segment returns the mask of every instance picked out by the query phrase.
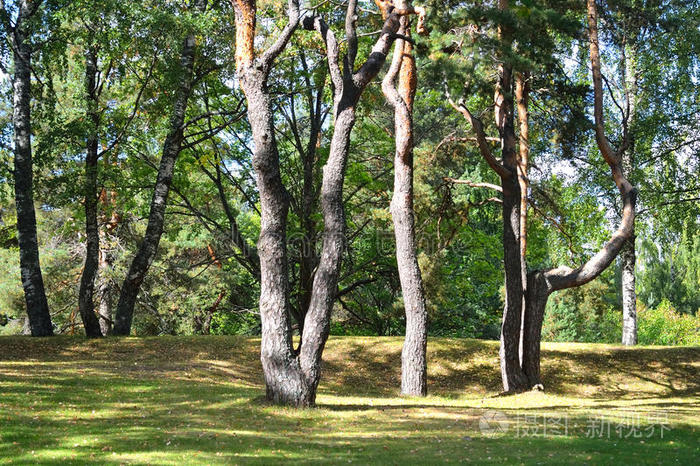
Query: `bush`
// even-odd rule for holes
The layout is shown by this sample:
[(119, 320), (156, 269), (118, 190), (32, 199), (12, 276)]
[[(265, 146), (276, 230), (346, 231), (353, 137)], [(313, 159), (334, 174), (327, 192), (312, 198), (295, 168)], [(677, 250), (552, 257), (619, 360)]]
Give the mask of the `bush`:
[(700, 345), (700, 316), (684, 314), (680, 314), (666, 298), (654, 309), (646, 309), (639, 305), (638, 318), (638, 343), (644, 345)]

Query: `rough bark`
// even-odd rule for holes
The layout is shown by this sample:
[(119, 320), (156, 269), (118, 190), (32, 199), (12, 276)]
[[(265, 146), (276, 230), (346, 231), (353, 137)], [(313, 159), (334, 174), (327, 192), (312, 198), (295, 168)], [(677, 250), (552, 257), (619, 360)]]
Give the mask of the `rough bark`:
[(531, 272), (528, 276), (525, 310), (523, 340), (523, 346), (522, 367), (527, 379), (527, 384), (524, 388), (542, 388), (540, 372), (540, 351), (541, 333), (545, 310), (548, 298), (551, 291), (546, 279), (545, 273), (539, 270)]
[[(520, 123), (520, 156), (515, 155), (515, 133), (513, 127), (512, 71), (507, 63), (499, 65), (499, 78), (495, 94), (495, 116), (500, 135), (502, 154), (502, 165), (491, 153), (482, 124), (462, 103), (456, 104), (449, 98), (451, 105), (463, 114), (474, 130), (481, 154), (492, 169), (501, 177), (503, 210), (503, 233), (506, 286), (506, 302), (503, 319), (500, 351), (503, 388), (507, 393), (542, 387), (540, 372), (540, 344), (542, 323), (548, 296), (555, 291), (583, 285), (594, 279), (609, 266), (633, 234), (636, 192), (623, 173), (620, 155), (612, 149), (605, 135), (603, 112), (603, 93), (597, 33), (597, 19), (594, 0), (588, 0), (588, 19), (594, 94), (595, 135), (598, 148), (609, 167), (623, 203), (621, 223), (608, 242), (583, 265), (575, 269), (564, 267), (526, 274), (526, 226), (520, 223), (527, 220), (522, 209), (526, 208), (527, 170), (528, 155), (527, 144), (528, 131), (527, 118), (528, 88), (523, 75), (515, 87)], [(509, 41), (509, 30), (500, 26), (499, 37), (502, 41)], [(508, 9), (508, 0), (499, 0), (499, 8)]]
[[(390, 208), (394, 225), (396, 244), (396, 254), (399, 277), (402, 289), (406, 320), (406, 331), (402, 354), (402, 367), (401, 390), (402, 395), (423, 396), (427, 395), (427, 314), (421, 274), (417, 258), (415, 235), (413, 180), (413, 102), (417, 84), (415, 60), (412, 53), (412, 44), (406, 40), (400, 39), (396, 41), (393, 61), (382, 85), (385, 96), (394, 109), (395, 127), (394, 190)], [(401, 20), (400, 35), (411, 38), (410, 17), (403, 16)], [(406, 1), (396, 2), (398, 8), (406, 8)], [(398, 89), (394, 82), (398, 73)]]
[(348, 5), (346, 16), (346, 37), (348, 45), (344, 71), (341, 76), (338, 57), (338, 45), (332, 33), (319, 18), (305, 22), (304, 27), (317, 29), (324, 40), (331, 77), (334, 87), (334, 126), (329, 158), (323, 169), (323, 178), (321, 190), (321, 202), (324, 221), (323, 244), (319, 263), (314, 279), (314, 289), (306, 319), (299, 356), (302, 370), (314, 397), (320, 378), (322, 352), (329, 333), (331, 311), (336, 298), (339, 273), (345, 244), (345, 218), (343, 202), (343, 187), (345, 172), (350, 146), (350, 135), (356, 119), (356, 107), (365, 88), (376, 76), (385, 62), (400, 26), (400, 20), (404, 15), (420, 13), (414, 9), (393, 9), (386, 18), (379, 38), (373, 47), (366, 61), (353, 73), (357, 51), (357, 38), (355, 28), (357, 1), (351, 0)]
[(357, 49), (355, 26), (357, 1), (349, 1), (346, 17), (346, 32), (348, 47), (345, 73), (340, 72), (339, 47), (334, 35), (320, 18), (307, 17), (304, 27), (319, 31), (325, 45), (330, 73), (334, 88), (334, 128), (328, 161), (324, 167), (321, 191), (321, 203), (324, 222), (322, 251), (314, 278), (312, 295), (304, 323), (300, 349), (296, 352), (292, 345), (289, 300), (286, 227), (289, 197), (280, 177), (279, 158), (267, 81), (274, 60), (282, 52), (298, 24), (300, 15), (298, 0), (288, 0), (288, 23), (273, 45), (258, 57), (254, 51), (256, 4), (255, 0), (232, 0), (236, 23), (236, 60), (239, 82), (248, 102), (248, 116), (253, 135), (254, 147), (253, 163), (257, 178), (261, 209), (261, 230), (258, 246), (261, 269), (260, 313), (262, 326), (261, 355), (267, 398), (273, 403), (297, 406), (308, 406), (314, 403), (321, 370), (321, 356), (329, 331), (331, 310), (336, 297), (338, 278), (342, 255), (345, 245), (345, 222), (342, 191), (351, 133), (355, 120), (355, 109), (362, 91), (381, 69), (399, 26), (399, 14), (390, 15), (368, 60), (353, 74)]
[[(261, 276), (259, 305), (261, 320), (261, 359), (266, 385), (266, 397), (272, 403), (296, 406), (305, 406), (313, 404), (306, 381), (302, 375), (299, 361), (293, 348), (289, 313), (288, 267), (286, 240), (286, 228), (289, 205), (289, 194), (282, 183), (271, 102), (267, 87), (267, 80), (274, 56), (268, 61), (256, 60), (254, 52), (256, 5), (255, 0), (232, 0), (236, 25), (236, 59), (238, 80), (248, 102), (248, 117), (253, 136), (253, 165), (256, 173), (260, 202), (261, 221), (258, 248)], [(298, 3), (290, 2), (290, 19), (282, 49), (297, 25), (299, 17)]]
[[(500, 347), (501, 372), (504, 392), (519, 391), (525, 384), (525, 378), (520, 366), (520, 341), (524, 294), (523, 268), (520, 243), (520, 212), (521, 192), (518, 174), (519, 170), (514, 123), (513, 84), (513, 75), (512, 66), (504, 60), (499, 66), (499, 76), (494, 97), (495, 108), (494, 114), (501, 141), (501, 147), (503, 166), (507, 172), (506, 176), (501, 175), (501, 184), (503, 188), (502, 203), (504, 260), (506, 296), (501, 328)], [(499, 29), (499, 38), (506, 43), (512, 42), (511, 31), (504, 24)], [(509, 9), (508, 0), (499, 0), (499, 9), (505, 10)]]
[(31, 117), (30, 110), (31, 88), (31, 63), (32, 47), (30, 43), (31, 31), (28, 26), (30, 17), (35, 13), (41, 2), (37, 1), (21, 0), (18, 5), (19, 10), (15, 25), (10, 31), (9, 38), (13, 49), (14, 67), (14, 74), (12, 78), (13, 96), (14, 165), (15, 198), (17, 213), (17, 224), (21, 274), (29, 323), (32, 336), (49, 336), (54, 334), (40, 266), (33, 192), (33, 164), (31, 144)]
[(612, 263), (628, 241), (633, 237), (635, 214), (636, 191), (623, 174), (620, 154), (612, 149), (605, 135), (605, 127), (603, 115), (603, 90), (597, 30), (597, 12), (594, 0), (587, 0), (590, 52), (594, 92), (594, 112), (596, 139), (598, 149), (611, 170), (611, 174), (622, 199), (622, 219), (617, 229), (601, 249), (585, 263), (576, 269), (566, 267), (534, 272), (529, 276), (526, 312), (526, 326), (524, 346), (523, 366), (530, 387), (542, 387), (540, 372), (540, 348), (542, 320), (548, 296), (555, 291), (584, 285), (597, 277)]
[[(518, 154), (518, 179), (520, 187), (520, 237), (521, 257), (524, 265), (526, 261), (527, 243), (527, 230), (529, 178), (529, 98), (530, 89), (529, 73), (525, 72), (521, 72), (516, 74), (516, 81), (515, 96), (517, 103), (519, 133)], [(524, 280), (526, 280), (526, 268), (522, 267), (525, 273)]]
[(131, 264), (122, 285), (115, 318), (113, 334), (118, 335), (130, 335), (131, 327), (136, 299), (141, 285), (156, 255), (161, 235), (163, 231), (167, 201), (174, 172), (175, 163), (181, 149), (183, 138), (183, 129), (186, 110), (192, 87), (195, 50), (195, 39), (193, 35), (188, 35), (184, 40), (181, 56), (180, 71), (181, 75), (169, 124), (169, 131), (163, 146), (161, 159), (149, 213), (148, 223), (145, 235)]
[(95, 312), (93, 299), (95, 279), (98, 271), (100, 247), (97, 213), (98, 199), (97, 185), (98, 171), (98, 130), (100, 122), (100, 116), (98, 110), (98, 99), (97, 80), (98, 74), (97, 51), (95, 47), (88, 47), (85, 54), (86, 62), (85, 84), (87, 112), (87, 120), (89, 124), (88, 135), (86, 142), (86, 150), (84, 192), (85, 196), (84, 201), (86, 220), (86, 255), (79, 290), (79, 311), (87, 337), (101, 337), (103, 334)]

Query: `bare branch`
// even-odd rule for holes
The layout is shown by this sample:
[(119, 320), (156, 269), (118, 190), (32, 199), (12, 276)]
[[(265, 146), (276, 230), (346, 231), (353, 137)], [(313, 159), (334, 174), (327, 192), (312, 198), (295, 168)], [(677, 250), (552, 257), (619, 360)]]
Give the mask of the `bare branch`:
[(475, 182), (468, 180), (449, 178), (451, 177), (444, 177), (443, 180), (454, 184), (462, 184), (477, 188), (486, 188), (494, 190), (499, 192), (503, 192), (502, 187), (494, 184), (483, 182)]
[(300, 19), (299, 2), (298, 0), (288, 0), (288, 23), (282, 31), (275, 42), (264, 52), (261, 58), (262, 63), (265, 68), (269, 69), (272, 63), (280, 54), (284, 49), (297, 27)]
[(473, 129), (476, 135), (478, 146), (481, 154), (488, 164), (497, 174), (503, 178), (509, 178), (513, 174), (507, 169), (494, 157), (488, 144), (481, 120), (473, 115), (461, 100), (458, 104), (453, 101), (450, 95), (446, 84), (445, 90), (448, 101), (453, 108), (462, 114)]

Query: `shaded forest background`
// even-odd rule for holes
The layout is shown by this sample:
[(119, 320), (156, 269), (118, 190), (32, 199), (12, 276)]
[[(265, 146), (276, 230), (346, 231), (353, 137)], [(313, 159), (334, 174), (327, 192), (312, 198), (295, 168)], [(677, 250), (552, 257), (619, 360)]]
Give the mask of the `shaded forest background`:
[[(32, 112), (36, 203), (41, 261), (52, 320), (58, 333), (82, 333), (77, 296), (85, 257), (84, 160), (86, 134), (96, 128), (100, 143), (98, 214), (101, 244), (96, 299), (100, 311), (112, 316), (122, 281), (145, 230), (156, 173), (178, 79), (172, 64), (178, 62), (183, 34), (193, 31), (198, 45), (192, 92), (186, 112), (183, 149), (178, 158), (160, 248), (138, 296), (133, 326), (134, 335), (260, 334), (259, 281), (255, 260), (260, 214), (251, 156), (251, 133), (245, 114), (245, 100), (236, 82), (233, 46), (235, 33), (228, 2), (217, 2), (205, 13), (192, 12), (174, 2), (101, 0), (48, 6), (35, 45)], [(700, 344), (698, 312), (700, 305), (700, 89), (700, 10), (696, 2), (628, 2), (602, 1), (603, 66), (607, 87), (606, 116), (615, 135), (625, 77), (616, 43), (624, 21), (637, 20), (636, 65), (639, 78), (634, 168), (629, 176), (639, 190), (636, 227), (639, 344)], [(416, 38), (418, 89), (415, 102), (415, 206), (418, 253), (427, 299), (430, 335), (498, 339), (503, 306), (503, 256), (500, 208), (491, 191), (456, 182), (497, 183), (459, 114), (447, 104), (444, 87), (467, 89), (471, 106), (487, 107), (493, 72), (483, 64), (492, 52), (486, 39), (469, 45), (469, 60), (455, 58), (454, 45), (461, 28), (490, 21), (481, 2), (449, 9), (436, 2), (429, 15), (430, 36)], [(618, 222), (619, 208), (605, 165), (598, 154), (592, 129), (590, 77), (579, 31), (565, 28), (583, 15), (566, 2), (518, 2), (516, 13), (525, 24), (555, 23), (544, 44), (522, 44), (531, 49), (531, 66), (538, 71), (532, 83), (530, 118), (531, 181), (528, 258), (533, 267), (583, 262), (608, 238)], [(389, 204), (392, 196), (393, 110), (387, 105), (378, 81), (369, 84), (359, 106), (345, 182), (346, 248), (331, 328), (335, 335), (403, 335), (405, 327)], [(283, 178), (291, 195), (288, 229), (292, 318), (304, 304), (320, 248), (322, 221), (318, 208), (321, 173), (331, 134), (331, 87), (321, 45), (313, 31), (298, 30), (270, 77)], [(558, 293), (548, 302), (542, 339), (552, 341), (619, 342), (621, 331), (620, 260), (590, 284)], [(17, 334), (26, 328), (12, 189), (12, 91), (9, 74), (2, 72), (0, 88), (0, 334)], [(382, 20), (378, 14), (362, 8), (360, 48), (366, 50)], [(99, 95), (91, 102), (85, 91), (86, 50), (95, 52)], [(263, 27), (273, 30), (283, 6), (269, 1), (261, 12), (270, 19)], [(97, 109), (101, 118), (95, 127), (86, 116), (89, 108)], [(457, 72), (466, 68), (471, 80), (455, 84)], [(328, 7), (323, 13), (331, 20), (343, 13)], [(551, 51), (545, 60), (534, 57), (543, 47)]]

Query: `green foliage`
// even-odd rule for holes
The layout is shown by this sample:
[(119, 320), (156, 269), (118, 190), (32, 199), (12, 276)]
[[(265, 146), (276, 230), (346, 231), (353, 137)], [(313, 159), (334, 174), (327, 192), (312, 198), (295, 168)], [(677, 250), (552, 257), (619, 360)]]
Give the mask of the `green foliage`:
[(545, 341), (605, 342), (612, 343), (619, 341), (621, 334), (618, 330), (619, 325), (614, 322), (621, 322), (621, 315), (617, 309), (616, 295), (611, 285), (612, 275), (609, 271), (598, 279), (582, 287), (569, 289), (558, 292), (551, 296), (548, 302), (543, 323), (542, 338)]
[(639, 308), (638, 313), (638, 336), (639, 344), (646, 345), (685, 345), (700, 346), (700, 316), (679, 313), (668, 300), (664, 300), (655, 308)]
[[(98, 131), (103, 154), (99, 167), (99, 187), (112, 201), (100, 203), (100, 226), (115, 215), (120, 221), (103, 240), (115, 258), (110, 269), (100, 271), (117, 289), (143, 233), (178, 70), (178, 53), (184, 33), (194, 31), (198, 44), (197, 77), (187, 113), (186, 146), (177, 162), (163, 240), (137, 305), (134, 329), (139, 334), (192, 334), (195, 323), (225, 290), (226, 294), (213, 316), (212, 333), (259, 333), (258, 284), (231, 238), (231, 217), (248, 245), (255, 245), (261, 225), (251, 152), (251, 138), (240, 90), (236, 88), (232, 46), (235, 32), (227, 2), (212, 2), (205, 13), (196, 12), (189, 3), (166, 1), (73, 1), (49, 1), (34, 20), (43, 22), (34, 65), (33, 134), (41, 259), (57, 331), (76, 331), (76, 293), (83, 257), (84, 223), (82, 183), (85, 136), (92, 129), (85, 116), (85, 49), (96, 46), (103, 87), (98, 104), (101, 116)], [(429, 1), (429, 37), (415, 36), (419, 87), (415, 105), (415, 213), (419, 259), (428, 303), (431, 335), (498, 338), (503, 302), (502, 227), (495, 193), (446, 182), (445, 176), (498, 184), (498, 179), (482, 159), (461, 116), (446, 103), (444, 83), (482, 119), (488, 136), (495, 136), (492, 99), (497, 66), (504, 59), (517, 70), (532, 71), (530, 119), (531, 181), (527, 262), (533, 268), (580, 264), (603, 244), (617, 220), (616, 189), (592, 141), (590, 88), (582, 4), (568, 0), (511, 2), (511, 12), (498, 11), (492, 2)], [(637, 283), (640, 302), (654, 311), (640, 311), (640, 324), (664, 330), (663, 318), (675, 323), (675, 314), (659, 311), (665, 302), (683, 314), (696, 314), (700, 303), (700, 204), (682, 200), (697, 197), (698, 68), (698, 1), (632, 2), (617, 0), (601, 3), (603, 55), (609, 87), (605, 102), (612, 143), (618, 143), (621, 117), (610, 95), (621, 101), (619, 44), (624, 30), (635, 49), (641, 90), (634, 127), (636, 167), (631, 177), (640, 190)], [(393, 116), (378, 86), (370, 86), (363, 96), (351, 145), (344, 190), (349, 242), (341, 272), (340, 291), (349, 290), (335, 306), (331, 331), (335, 335), (402, 335), (404, 321), (389, 205), (392, 196)], [(331, 86), (318, 34), (299, 29), (276, 65), (270, 80), (283, 179), (291, 198), (288, 222), (290, 298), (293, 309), (300, 306), (300, 260), (305, 247), (319, 254), (321, 241), (320, 184), (332, 132)], [(585, 288), (555, 293), (547, 310), (544, 339), (618, 342), (620, 314), (612, 270)], [(12, 189), (11, 92), (3, 74), (0, 91), (0, 314), (13, 323), (21, 322), (24, 305), (19, 277)], [(303, 153), (310, 138), (312, 112), (323, 114), (312, 172), (312, 213), (306, 219), (302, 207)], [(381, 25), (380, 17), (361, 7), (358, 61), (367, 55)], [(268, 29), (270, 41), (283, 23), (284, 2), (260, 2), (258, 27)], [(340, 35), (345, 14), (334, 3), (321, 3), (317, 10)], [(514, 46), (507, 46), (496, 38), (497, 25), (511, 26)], [(11, 72), (9, 50), (2, 44), (3, 61)], [(310, 219), (314, 230), (308, 235), (305, 222)], [(222, 268), (210, 256), (210, 246)]]

